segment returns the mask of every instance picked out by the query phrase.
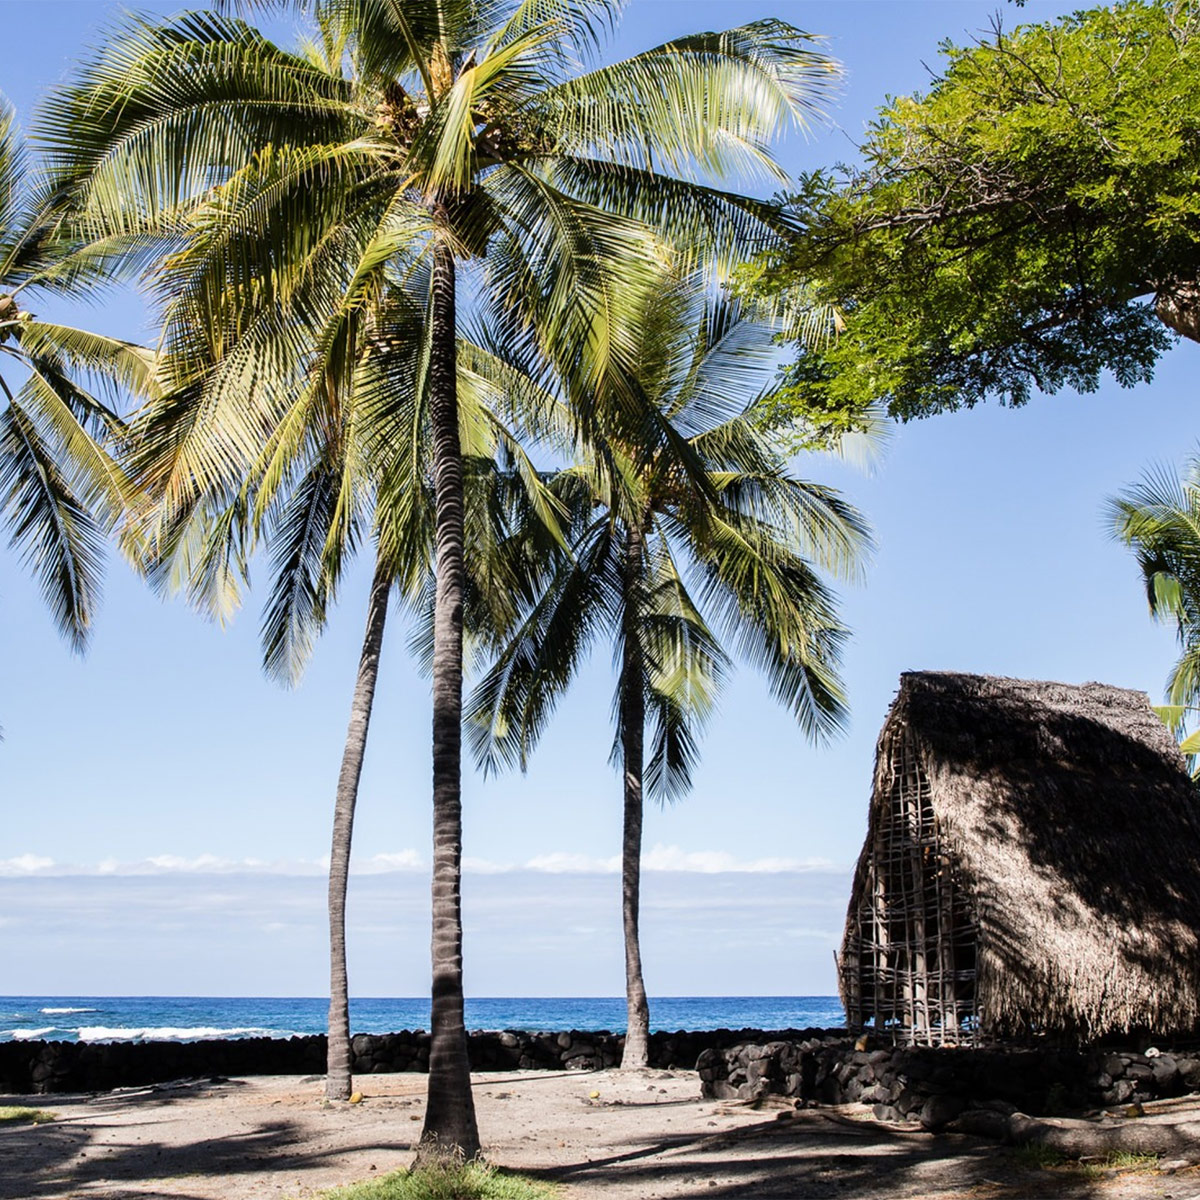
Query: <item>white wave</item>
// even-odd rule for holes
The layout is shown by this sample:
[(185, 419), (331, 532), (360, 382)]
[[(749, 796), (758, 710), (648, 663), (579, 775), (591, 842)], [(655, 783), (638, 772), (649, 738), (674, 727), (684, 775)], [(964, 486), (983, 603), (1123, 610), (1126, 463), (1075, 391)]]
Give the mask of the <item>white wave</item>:
[(38, 1010), (41, 1014), (51, 1015), (93, 1013), (101, 1010), (95, 1008), (81, 1007), (43, 1007)]
[(202, 1026), (192, 1027), (123, 1027), (83, 1026), (78, 1029), (77, 1036), (80, 1041), (194, 1041), (257, 1036), (279, 1036), (276, 1031), (262, 1028), (248, 1027), (223, 1028)]
[(47, 1027), (36, 1029), (16, 1029), (9, 1031), (11, 1037), (15, 1040), (34, 1040), (43, 1038), (47, 1035), (55, 1031), (57, 1027), (52, 1025)]

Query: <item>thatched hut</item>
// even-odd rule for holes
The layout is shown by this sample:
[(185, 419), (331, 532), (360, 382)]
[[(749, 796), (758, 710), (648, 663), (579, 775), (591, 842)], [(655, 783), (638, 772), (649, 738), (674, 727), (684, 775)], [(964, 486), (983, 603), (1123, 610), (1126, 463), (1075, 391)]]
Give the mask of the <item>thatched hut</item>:
[(1195, 1029), (1200, 1015), (1200, 806), (1177, 746), (1142, 693), (1093, 683), (1079, 686), (958, 674), (906, 673), (879, 738), (867, 840), (857, 865), (840, 961), (842, 999), (852, 1028), (871, 1025), (905, 1043), (958, 1044), (985, 1038), (1054, 1034), (1087, 1039), (1118, 1031), (1176, 1032)]

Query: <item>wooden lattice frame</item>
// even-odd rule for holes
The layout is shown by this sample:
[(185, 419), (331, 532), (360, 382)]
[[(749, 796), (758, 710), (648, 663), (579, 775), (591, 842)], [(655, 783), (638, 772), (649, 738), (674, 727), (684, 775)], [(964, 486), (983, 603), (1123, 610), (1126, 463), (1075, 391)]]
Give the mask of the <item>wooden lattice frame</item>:
[(902, 1044), (953, 1045), (972, 1043), (976, 1035), (976, 922), (969, 892), (943, 841), (931, 801), (930, 786), (913, 739), (905, 732), (893, 741), (888, 764), (889, 778), (885, 802), (875, 818), (870, 857), (840, 964), (848, 1020), (852, 1028), (861, 1028), (869, 1021)]

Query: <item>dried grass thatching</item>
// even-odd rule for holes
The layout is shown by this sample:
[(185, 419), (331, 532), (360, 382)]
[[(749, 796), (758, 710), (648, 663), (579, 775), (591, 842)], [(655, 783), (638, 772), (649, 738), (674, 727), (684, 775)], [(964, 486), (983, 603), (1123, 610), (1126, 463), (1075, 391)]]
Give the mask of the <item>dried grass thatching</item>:
[(906, 673), (879, 738), (869, 836), (857, 868), (847, 930), (850, 937), (870, 871), (871, 854), (903, 747), (916, 758), (926, 779), (939, 845), (969, 894), (977, 925), (975, 1001), (980, 1033), (1068, 1032), (1085, 1039), (1138, 1028), (1160, 1032), (1194, 1030), (1200, 1017), (1200, 806), (1177, 746), (1150, 706), (1146, 694), (1093, 683), (1073, 685), (946, 673)]

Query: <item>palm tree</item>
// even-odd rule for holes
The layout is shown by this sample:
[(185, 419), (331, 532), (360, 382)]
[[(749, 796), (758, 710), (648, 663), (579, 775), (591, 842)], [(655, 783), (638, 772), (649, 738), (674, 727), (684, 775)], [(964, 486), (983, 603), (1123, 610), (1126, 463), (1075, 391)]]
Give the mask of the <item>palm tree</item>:
[(1166, 704), (1157, 710), (1181, 742), (1181, 747), (1196, 775), (1196, 757), (1200, 752), (1200, 729), (1184, 737), (1189, 717), (1200, 711), (1200, 452), (1189, 456), (1180, 475), (1165, 467), (1146, 474), (1141, 482), (1108, 501), (1108, 513), (1116, 538), (1135, 551), (1152, 616), (1175, 626), (1182, 651), (1167, 678)]
[[(55, 167), (52, 186), (71, 201), (73, 219), (91, 231), (100, 256), (143, 259), (196, 223), (223, 224), (230, 235), (191, 299), (212, 313), (214, 337), (231, 328), (245, 334), (245, 347), (230, 368), (249, 389), (290, 331), (287, 316), (337, 292), (346, 318), (327, 345), (340, 345), (353, 313), (371, 304), (387, 271), (427, 280), (427, 369), (433, 482), (436, 592), (433, 637), (433, 983), (429, 1094), (419, 1160), (479, 1152), (463, 1018), (460, 896), (464, 486), (456, 388), (456, 336), (459, 274), (471, 266), (470, 287), (505, 315), (516, 338), (534, 330), (592, 383), (630, 378), (627, 312), (650, 280), (659, 250), (647, 227), (668, 231), (675, 243), (728, 260), (756, 249), (782, 224), (776, 207), (694, 182), (695, 176), (757, 170), (784, 182), (767, 146), (786, 122), (802, 124), (837, 71), (800, 31), (775, 20), (675, 40), (623, 62), (572, 75), (573, 63), (591, 53), (620, 8), (613, 0), (521, 0), (487, 5), (457, 0), (312, 0), (336, 32), (349, 77), (312, 55), (286, 53), (240, 20), (194, 13), (157, 25), (134, 21), (49, 105), (40, 128)], [(203, 474), (242, 466), (255, 432), (239, 414), (234, 387), (224, 408), (199, 410), (215, 439), (192, 465)], [(606, 404), (637, 405), (638, 398), (611, 385), (590, 390)], [(582, 435), (603, 425), (604, 411), (582, 410), (572, 415)], [(240, 314), (247, 304), (278, 317), (250, 327)]]
[(761, 669), (808, 736), (822, 739), (840, 727), (845, 703), (836, 668), (845, 632), (814, 565), (854, 573), (868, 537), (860, 516), (829, 489), (790, 477), (775, 443), (756, 425), (759, 391), (772, 375), (770, 331), (743, 316), (736, 307), (687, 283), (660, 297), (642, 313), (636, 386), (679, 432), (680, 443), (645, 456), (641, 442), (610, 437), (584, 446), (578, 464), (560, 473), (551, 485), (571, 514), (569, 547), (555, 556), (528, 555), (519, 543), (513, 556), (528, 563), (525, 607), (518, 624), (471, 699), (468, 725), (477, 759), (487, 769), (525, 762), (561, 695), (599, 637), (614, 641), (619, 668), (614, 710), (617, 728), (613, 757), (621, 764), (623, 785), (622, 895), (628, 1028), (621, 1067), (640, 1068), (648, 1063), (649, 1014), (638, 940), (643, 791), (659, 801), (673, 800), (688, 790), (699, 734), (731, 663), (723, 639)]
[[(269, 405), (261, 411), (262, 454), (240, 481), (213, 479), (207, 491), (190, 491), (184, 504), (170, 499), (187, 443), (172, 436), (182, 417), (201, 401), (176, 382), (138, 413), (125, 442), (150, 508), (143, 513), (139, 541), (149, 549), (143, 564), (159, 590), (186, 590), (200, 610), (219, 617), (239, 606), (247, 557), (261, 538), (266, 544), (273, 580), (261, 627), (266, 672), (289, 687), (299, 680), (358, 544), (369, 531), (376, 564), (335, 799), (329, 875), (330, 977), (326, 1097), (345, 1101), (352, 1091), (345, 915), (353, 824), (392, 587), (420, 608), (432, 567), (432, 495), (427, 475), (427, 407), (421, 362), (427, 338), (421, 309), (400, 286), (392, 286), (383, 302), (362, 313), (355, 337), (359, 357), (340, 374), (318, 351), (325, 328), (292, 333), (298, 358), (278, 361), (268, 391), (285, 386), (302, 404), (314, 391), (321, 400), (308, 414), (306, 434), (285, 469), (275, 462), (281, 430), (268, 424)], [(469, 561), (470, 615), (477, 624), (492, 625), (492, 610), (507, 614), (510, 585), (496, 575), (487, 547), (503, 536), (510, 511), (529, 521), (522, 507), (540, 484), (499, 416), (527, 383), (483, 350), (468, 343), (460, 348), (459, 394), (467, 472), (468, 523), (477, 552)], [(197, 313), (168, 311), (176, 345)], [(161, 365), (183, 375), (177, 359), (165, 351)], [(188, 253), (203, 260), (203, 246), (191, 245)], [(237, 341), (225, 353), (237, 357)]]
[[(122, 425), (105, 390), (143, 391), (151, 374), (152, 354), (132, 343), (37, 319), (22, 307), (24, 290), (67, 291), (70, 281), (59, 277), (57, 255), (65, 248), (56, 242), (35, 200), (13, 108), (0, 96), (0, 355), (24, 377), (18, 385), (8, 371), (0, 369), (0, 506), (13, 543), (37, 579), (60, 631), (78, 652), (86, 648), (100, 591), (105, 532), (117, 521), (128, 497), (128, 482), (103, 445)], [(82, 381), (86, 378), (100, 394), (94, 394)]]

